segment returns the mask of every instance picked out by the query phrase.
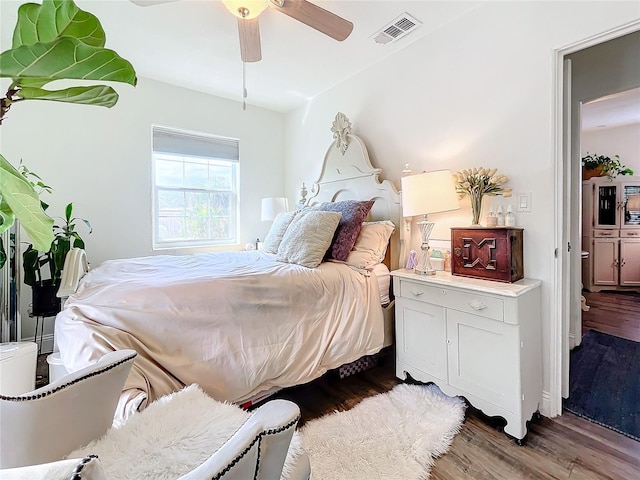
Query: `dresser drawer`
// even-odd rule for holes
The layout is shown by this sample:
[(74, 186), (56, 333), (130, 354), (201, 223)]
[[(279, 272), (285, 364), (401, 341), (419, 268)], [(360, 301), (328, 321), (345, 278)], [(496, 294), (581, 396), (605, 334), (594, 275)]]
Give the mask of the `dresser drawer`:
[(613, 237), (614, 238), (619, 236), (620, 232), (619, 230), (615, 229), (594, 229), (593, 232), (593, 236), (597, 238)]
[(640, 229), (632, 229), (626, 230), (628, 229), (623, 229), (619, 232), (621, 237), (630, 238), (640, 238)]
[(468, 292), (463, 292), (452, 289), (426, 285), (401, 279), (400, 284), (400, 296), (423, 302), (437, 305), (499, 321), (503, 321), (504, 317), (504, 307), (502, 299)]

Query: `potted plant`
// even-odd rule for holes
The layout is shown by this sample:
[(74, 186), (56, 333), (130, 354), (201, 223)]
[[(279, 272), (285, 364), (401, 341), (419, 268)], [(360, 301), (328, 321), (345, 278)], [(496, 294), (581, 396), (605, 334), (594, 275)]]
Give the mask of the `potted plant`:
[[(86, 81), (94, 80), (125, 83), (135, 86), (137, 80), (135, 71), (132, 65), (112, 50), (105, 48), (106, 35), (97, 17), (78, 8), (72, 0), (43, 0), (42, 4), (26, 3), (20, 6), (11, 49), (0, 53), (0, 78), (7, 78), (11, 80), (5, 96), (0, 99), (0, 126), (11, 107), (26, 100), (41, 100), (111, 107), (118, 102), (118, 94), (112, 87), (104, 85), (87, 85)], [(36, 249), (42, 251), (48, 250), (53, 240), (53, 220), (42, 210), (38, 194), (31, 183), (8, 161), (0, 154), (0, 233), (9, 229), (17, 218)], [(56, 80), (81, 80), (84, 84), (55, 90), (47, 87), (49, 83)], [(0, 268), (3, 264), (4, 248), (0, 239)]]
[[(93, 230), (88, 220), (73, 217), (73, 204), (69, 203), (65, 209), (65, 217), (60, 219), (62, 223), (53, 225), (53, 240), (48, 251), (40, 253), (31, 243), (23, 253), (24, 283), (32, 287), (32, 316), (52, 316), (60, 311), (60, 299), (56, 295), (61, 278), (65, 259), (69, 251), (75, 247), (85, 249), (85, 242), (76, 230), (76, 222), (81, 221), (87, 226), (89, 235)], [(48, 268), (49, 278), (43, 278), (43, 268)]]
[(620, 175), (633, 175), (633, 171), (621, 163), (618, 155), (616, 155), (612, 158), (604, 155), (592, 154), (587, 153), (586, 157), (582, 157), (583, 175), (584, 180), (594, 177), (601, 176), (607, 176), (612, 179)]

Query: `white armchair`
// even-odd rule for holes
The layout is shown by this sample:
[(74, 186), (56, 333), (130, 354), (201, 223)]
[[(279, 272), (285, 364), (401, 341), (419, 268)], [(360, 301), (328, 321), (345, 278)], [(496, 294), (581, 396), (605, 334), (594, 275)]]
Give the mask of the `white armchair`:
[[(247, 412), (234, 405), (216, 401), (208, 396), (195, 384), (178, 392), (165, 396), (149, 405), (144, 411), (131, 416), (122, 424), (109, 430), (105, 435), (68, 454), (73, 459), (52, 464), (1, 470), (0, 478), (14, 480), (32, 480), (56, 478), (50, 472), (62, 469), (59, 479), (71, 478), (72, 471), (85, 461), (83, 470), (73, 478), (87, 480), (114, 480), (134, 478), (138, 480), (280, 480), (308, 480), (310, 476), (310, 464), (298, 434), (294, 434), (300, 415), (298, 405), (285, 400), (269, 401), (252, 412)], [(97, 455), (98, 459), (88, 460), (90, 455)]]
[(294, 433), (300, 417), (299, 406), (287, 400), (271, 400), (252, 412), (248, 412), (235, 405), (214, 400), (203, 392), (198, 385), (191, 385), (178, 392), (163, 397), (150, 404), (144, 411), (132, 415), (120, 426), (112, 429), (103, 437), (71, 453), (71, 457), (82, 457), (92, 454), (98, 455), (108, 480), (123, 480), (131, 478), (138, 480), (202, 480), (207, 479), (242, 480), (307, 480), (310, 473), (309, 461), (299, 438)]
[(119, 397), (136, 355), (134, 350), (121, 350), (104, 355), (96, 364), (68, 375), (42, 388), (16, 396), (0, 396), (0, 469), (45, 463), (59, 460), (75, 449), (102, 435), (111, 427)]

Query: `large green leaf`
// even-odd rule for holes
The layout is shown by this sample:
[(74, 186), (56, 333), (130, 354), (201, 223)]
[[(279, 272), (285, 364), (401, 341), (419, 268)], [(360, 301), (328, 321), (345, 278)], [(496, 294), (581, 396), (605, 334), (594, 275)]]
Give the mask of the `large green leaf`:
[(99, 47), (89, 46), (74, 38), (64, 37), (53, 42), (25, 45), (3, 52), (0, 56), (0, 77), (10, 77), (19, 82), (21, 78), (46, 79), (74, 79), (112, 81), (127, 83), (132, 85), (136, 85), (136, 76), (132, 65), (112, 50)]
[(0, 154), (0, 190), (1, 202), (6, 204), (20, 222), (37, 250), (48, 251), (53, 240), (53, 220), (43, 212), (38, 195), (32, 186), (4, 157)]
[(18, 10), (18, 19), (13, 37), (13, 49), (20, 46), (51, 42), (58, 38), (64, 36), (73, 37), (88, 45), (99, 47), (104, 47), (106, 39), (105, 33), (98, 19), (93, 15), (78, 8), (73, 1), (66, 0), (44, 0), (42, 5), (31, 3), (24, 4)]
[(53, 91), (37, 88), (25, 87), (21, 88), (17, 94), (18, 98), (55, 101), (71, 103), (111, 107), (117, 103), (119, 96), (113, 88), (103, 85), (83, 87), (72, 87), (62, 90)]
[(13, 224), (15, 220), (15, 216), (13, 212), (8, 205), (0, 195), (0, 234), (10, 228)]

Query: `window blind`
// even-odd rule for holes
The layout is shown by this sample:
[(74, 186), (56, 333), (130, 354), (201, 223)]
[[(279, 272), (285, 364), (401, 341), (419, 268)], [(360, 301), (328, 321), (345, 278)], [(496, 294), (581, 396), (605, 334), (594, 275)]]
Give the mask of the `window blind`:
[(198, 134), (168, 129), (161, 127), (153, 126), (153, 151), (157, 153), (163, 153), (223, 159), (238, 162), (239, 160), (239, 141), (236, 139)]

